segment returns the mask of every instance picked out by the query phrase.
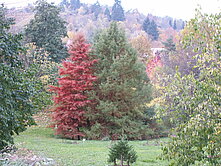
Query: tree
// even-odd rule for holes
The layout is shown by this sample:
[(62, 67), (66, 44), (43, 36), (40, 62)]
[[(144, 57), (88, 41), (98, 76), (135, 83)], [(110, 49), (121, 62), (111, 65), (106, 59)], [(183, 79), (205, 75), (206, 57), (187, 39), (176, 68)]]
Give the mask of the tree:
[(151, 42), (148, 38), (145, 32), (143, 32), (143, 34), (138, 35), (138, 36), (131, 39), (130, 42), (133, 47), (134, 48), (136, 49), (138, 53), (140, 58), (146, 63), (147, 59), (152, 56), (151, 46)]
[(169, 26), (172, 27), (172, 20), (169, 20)]
[(168, 52), (169, 51), (175, 51), (176, 50), (176, 46), (174, 42), (173, 43), (173, 38), (171, 35), (167, 40), (166, 42), (162, 42), (162, 43)]
[(159, 36), (159, 33), (157, 29), (157, 26), (154, 20), (150, 21), (150, 20), (147, 16), (143, 23), (142, 27), (145, 32), (149, 35), (150, 35), (153, 40), (158, 40)]
[(69, 2), (66, 0), (62, 0), (60, 3), (61, 9), (62, 7), (64, 11), (64, 8), (69, 6)]
[(143, 120), (143, 114), (146, 108), (144, 103), (149, 101), (151, 94), (149, 80), (146, 75), (144, 65), (138, 61), (136, 53), (127, 42), (124, 32), (118, 28), (117, 23), (113, 22), (108, 29), (103, 31), (97, 35), (94, 41), (94, 53), (99, 60), (95, 67), (96, 71), (95, 74), (98, 79), (95, 84), (96, 88), (94, 93), (94, 97), (98, 103), (96, 107), (89, 115), (90, 120), (95, 123), (90, 130), (91, 134), (97, 133), (96, 138), (108, 137), (113, 139), (118, 138), (124, 135), (131, 139), (134, 138), (141, 138), (146, 135), (147, 126), (144, 125)]
[(110, 11), (107, 7), (104, 12), (104, 16), (105, 14), (108, 19), (109, 22), (111, 20), (111, 16)]
[(74, 10), (79, 9), (81, 5), (80, 0), (71, 0), (70, 3), (72, 9)]
[(31, 44), (28, 44), (24, 46), (27, 48), (25, 54), (20, 54), (19, 57), (22, 63), (22, 65), (27, 74), (26, 73), (26, 78), (25, 80), (33, 84), (30, 85), (35, 89), (35, 93), (33, 93), (31, 99), (36, 111), (41, 111), (43, 110), (52, 104), (52, 100), (51, 97), (52, 93), (48, 91), (48, 85), (51, 84), (55, 84), (56, 86), (57, 81), (56, 79), (58, 75), (58, 68), (59, 64), (52, 61), (50, 59), (48, 54), (42, 50), (37, 49), (35, 45)]
[(13, 143), (13, 135), (18, 134), (26, 129), (27, 126), (34, 124), (34, 121), (32, 117), (33, 111), (33, 107), (32, 103), (30, 99), (33, 93), (33, 89), (30, 85), (25, 76), (27, 74), (22, 68), (22, 64), (20, 60), (18, 55), (24, 52), (24, 48), (21, 44), (22, 35), (14, 35), (8, 32), (10, 27), (13, 23), (13, 19), (6, 18), (5, 14), (6, 10), (2, 5), (0, 8), (0, 54), (0, 113), (1, 111), (0, 120), (0, 149), (4, 148), (4, 146), (8, 145)]
[(65, 22), (59, 15), (60, 10), (54, 5), (50, 4), (43, 0), (39, 0), (38, 2), (37, 0), (37, 5), (35, 9), (36, 12), (34, 17), (27, 26), (25, 30), (25, 34), (27, 38), (28, 42), (34, 43), (38, 48), (42, 48), (47, 52), (49, 53), (49, 56), (53, 61), (58, 62), (63, 59), (67, 56), (67, 52), (66, 48), (63, 44), (61, 38), (65, 36), (66, 36), (67, 32), (66, 31)]
[(176, 20), (174, 20), (173, 29), (176, 30), (177, 28), (177, 24)]
[(170, 160), (170, 165), (191, 165), (195, 164), (202, 165), (220, 165), (221, 144), (220, 140), (221, 134), (220, 89), (221, 86), (220, 81), (221, 66), (220, 51), (221, 53), (220, 44), (220, 35), (221, 31), (220, 20), (220, 13), (213, 15), (205, 15), (199, 12), (194, 19), (193, 19), (186, 25), (185, 29), (188, 29), (188, 33), (184, 33), (182, 40), (183, 49), (191, 49), (195, 54), (194, 59), (196, 59), (196, 63), (194, 67), (198, 71), (183, 75), (178, 71), (172, 79), (171, 84), (169, 84), (164, 95), (164, 108), (159, 113), (164, 116), (169, 116), (171, 121), (174, 125), (172, 138), (168, 145), (163, 148), (163, 158)]
[(159, 55), (156, 56), (151, 58), (149, 58), (149, 59), (146, 66), (146, 72), (149, 78), (153, 81), (154, 75), (156, 71), (156, 70), (158, 67), (162, 67), (163, 65), (162, 61)]
[(184, 29), (185, 27), (185, 23), (186, 22), (182, 21), (182, 25), (181, 29)]
[(101, 13), (102, 9), (99, 2), (97, 1), (96, 3), (91, 6), (91, 10), (93, 14), (94, 12), (95, 19), (97, 20), (99, 14)]
[(112, 19), (114, 21), (125, 21), (125, 18), (124, 11), (121, 5), (121, 1), (119, 0), (115, 0), (115, 2), (112, 8), (111, 20)]
[(133, 148), (133, 146), (130, 146), (127, 141), (124, 141), (122, 140), (113, 145), (110, 149), (109, 155), (108, 162), (110, 162), (114, 163), (114, 166), (117, 166), (117, 160), (120, 160), (121, 166), (125, 165), (124, 164), (124, 160), (125, 162), (126, 160), (127, 166), (130, 166), (130, 163), (132, 163), (136, 162), (137, 157), (136, 153)]
[(97, 60), (90, 60), (89, 53), (90, 45), (86, 43), (85, 39), (82, 35), (78, 35), (73, 42), (69, 49), (70, 57), (63, 61), (62, 66), (59, 71), (61, 78), (58, 79), (59, 86), (51, 86), (51, 90), (57, 94), (54, 98), (55, 107), (53, 113), (54, 124), (57, 128), (56, 129), (56, 134), (68, 138), (74, 139), (78, 139), (86, 135), (82, 132), (82, 128), (87, 127), (89, 123), (85, 115), (86, 113), (87, 115), (86, 108), (92, 105), (92, 100), (89, 100), (87, 92), (92, 90), (93, 84), (97, 77), (93, 76), (92, 67)]

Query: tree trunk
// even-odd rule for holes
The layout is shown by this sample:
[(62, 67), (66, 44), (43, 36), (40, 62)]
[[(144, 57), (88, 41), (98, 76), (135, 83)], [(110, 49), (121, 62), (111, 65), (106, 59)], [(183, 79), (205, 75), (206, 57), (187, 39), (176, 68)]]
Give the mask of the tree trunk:
[(123, 156), (121, 154), (121, 166), (123, 166)]

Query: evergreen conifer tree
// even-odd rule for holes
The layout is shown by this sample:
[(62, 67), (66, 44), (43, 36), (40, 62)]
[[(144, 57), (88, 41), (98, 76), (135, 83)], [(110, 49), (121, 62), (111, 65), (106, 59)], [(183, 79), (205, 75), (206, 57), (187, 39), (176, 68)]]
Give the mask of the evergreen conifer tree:
[(49, 53), (49, 56), (53, 61), (58, 62), (63, 59), (67, 57), (67, 50), (65, 46), (63, 44), (61, 38), (65, 36), (67, 32), (66, 33), (65, 21), (59, 16), (59, 12), (60, 12), (59, 8), (52, 4), (50, 4), (43, 0), (39, 0), (35, 9), (36, 12), (34, 17), (27, 26), (25, 32), (28, 42), (30, 42), (34, 43), (37, 47), (42, 48)]
[(115, 0), (115, 2), (112, 8), (111, 20), (112, 19), (114, 21), (125, 21), (125, 18), (124, 11), (121, 5), (121, 1), (119, 0)]
[(65, 60), (62, 64), (64, 66), (60, 69), (60, 73), (61, 78), (58, 79), (59, 86), (51, 86), (51, 91), (55, 92), (56, 96), (54, 97), (55, 107), (53, 114), (53, 118), (57, 127), (56, 134), (65, 137), (73, 139), (81, 139), (79, 138), (86, 135), (82, 132), (83, 128), (89, 126), (87, 119), (85, 115), (87, 106), (92, 105), (92, 101), (88, 99), (87, 92), (92, 90), (93, 83), (97, 77), (93, 76), (92, 67), (97, 60), (91, 60), (89, 56), (89, 49), (90, 45), (86, 43), (84, 37), (81, 35), (75, 39), (69, 49), (70, 57)]
[(153, 40), (158, 40), (159, 36), (159, 32), (158, 31), (157, 26), (154, 20), (152, 20), (150, 26), (149, 34), (153, 37)]
[(106, 16), (110, 22), (111, 19), (111, 16), (110, 11), (107, 7), (104, 12), (104, 16), (105, 14)]
[(176, 20), (174, 20), (174, 22), (173, 29), (176, 30), (177, 29)]
[(79, 9), (81, 5), (80, 0), (71, 0), (70, 3), (72, 9), (74, 10)]
[(150, 20), (148, 17), (144, 20), (143, 25), (143, 30), (149, 35), (150, 35), (153, 40), (158, 40), (159, 36), (159, 32), (158, 31), (157, 26), (154, 20), (150, 21)]
[(162, 43), (165, 47), (167, 51), (175, 51), (176, 50), (176, 46), (174, 42), (173, 43), (173, 38), (171, 35), (167, 40), (166, 42), (162, 42)]
[(96, 83), (95, 96), (97, 100), (98, 104), (95, 110), (91, 110), (90, 119), (95, 123), (91, 129), (91, 133), (98, 133), (97, 138), (108, 137), (113, 138), (119, 138), (124, 135), (130, 139), (135, 138), (139, 138), (146, 134), (146, 127), (143, 123), (143, 114), (146, 108), (144, 103), (150, 99), (150, 87), (149, 80), (145, 73), (145, 69), (142, 63), (138, 61), (136, 53), (128, 43), (124, 32), (118, 27), (116, 22), (112, 22), (109, 29), (103, 31), (97, 35), (94, 41), (94, 53), (99, 60), (95, 67), (96, 69), (96, 75), (98, 79)]
[(169, 20), (169, 26), (172, 27), (172, 20)]
[(180, 29), (184, 29), (185, 27), (185, 23), (186, 22), (182, 21), (182, 28)]
[(151, 23), (149, 18), (147, 16), (143, 23), (142, 27), (145, 32), (147, 33), (150, 26), (150, 22)]
[(132, 163), (136, 162), (137, 156), (136, 152), (133, 148), (133, 146), (130, 146), (127, 141), (122, 140), (113, 145), (110, 149), (109, 155), (108, 162), (110, 162), (114, 163), (115, 166), (117, 165), (117, 160), (119, 160), (121, 165), (122, 166), (124, 165), (124, 160), (127, 164), (127, 166), (130, 166), (130, 163)]
[(69, 2), (66, 0), (62, 0), (60, 4), (61, 8), (64, 9), (64, 8), (69, 6)]
[(96, 3), (91, 6), (91, 10), (93, 14), (94, 12), (95, 19), (97, 19), (99, 14), (101, 13), (102, 9), (99, 2), (97, 1)]

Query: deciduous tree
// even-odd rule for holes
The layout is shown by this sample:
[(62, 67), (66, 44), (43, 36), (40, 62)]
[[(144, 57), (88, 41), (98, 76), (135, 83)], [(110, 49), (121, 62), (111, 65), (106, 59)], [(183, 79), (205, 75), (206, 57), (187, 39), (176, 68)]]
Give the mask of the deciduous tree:
[(179, 72), (173, 77), (171, 82), (168, 86), (164, 96), (165, 103), (164, 108), (159, 113), (170, 117), (171, 122), (175, 125), (174, 134), (168, 145), (163, 148), (163, 158), (170, 160), (170, 163), (174, 165), (190, 165), (194, 164), (203, 165), (220, 165), (221, 143), (220, 141), (221, 133), (220, 88), (221, 59), (220, 58), (220, 35), (221, 31), (220, 22), (220, 13), (208, 16), (198, 12), (194, 20), (193, 18), (186, 26), (185, 29), (188, 28), (190, 33), (185, 33), (182, 39), (183, 49), (190, 49), (196, 54), (193, 58), (197, 59), (194, 67), (197, 72), (190, 72), (189, 74), (183, 75)]
[(88, 107), (93, 103), (88, 97), (87, 92), (92, 90), (93, 86), (93, 82), (97, 79), (93, 74), (92, 67), (97, 60), (91, 60), (89, 56), (90, 46), (91, 45), (87, 44), (83, 36), (79, 34), (70, 46), (69, 51), (70, 57), (66, 59), (66, 60), (62, 62), (62, 67), (59, 71), (61, 78), (58, 79), (58, 86), (52, 86), (51, 89), (56, 95), (54, 98), (55, 107), (52, 114), (54, 121), (54, 126), (56, 126), (56, 134), (68, 138), (75, 139), (79, 139), (85, 135), (82, 130), (86, 127), (89, 127), (90, 125), (85, 115), (87, 114), (86, 107)]
[(26, 129), (27, 126), (34, 124), (34, 121), (32, 117), (33, 111), (33, 107), (32, 103), (30, 99), (33, 93), (33, 89), (30, 82), (25, 77), (27, 73), (23, 70), (21, 62), (18, 55), (24, 51), (24, 47), (22, 47), (21, 43), (22, 35), (14, 35), (8, 32), (10, 27), (13, 23), (13, 19), (6, 18), (5, 14), (6, 10), (2, 5), (0, 8), (0, 54), (0, 116), (0, 149), (4, 148), (4, 146), (8, 145), (13, 143), (13, 135), (18, 134)]

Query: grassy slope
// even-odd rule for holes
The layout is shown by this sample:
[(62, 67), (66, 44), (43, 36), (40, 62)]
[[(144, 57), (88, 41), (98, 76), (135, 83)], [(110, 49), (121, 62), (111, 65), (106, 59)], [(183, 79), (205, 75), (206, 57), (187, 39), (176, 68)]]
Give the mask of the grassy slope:
[[(30, 149), (37, 153), (39, 155), (48, 156), (46, 157), (52, 158), (56, 161), (57, 165), (62, 166), (104, 166), (108, 165), (107, 161), (108, 153), (108, 149), (112, 143), (109, 141), (77, 141), (60, 139), (53, 136), (53, 132), (51, 129), (43, 127), (37, 127), (35, 126), (30, 128), (26, 131), (15, 137), (15, 142), (18, 146)], [(156, 160), (156, 157), (161, 153), (160, 146), (154, 146), (155, 142), (150, 140), (149, 145), (145, 145), (146, 141), (131, 141), (130, 144), (132, 144), (137, 152), (138, 156), (138, 161), (132, 166), (161, 166), (166, 165), (165, 161)]]

